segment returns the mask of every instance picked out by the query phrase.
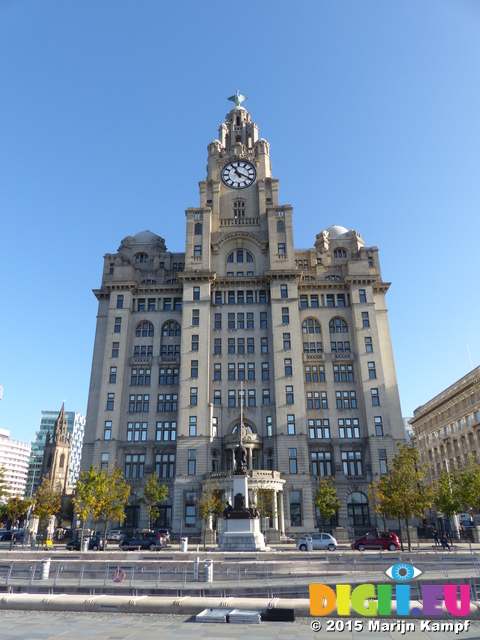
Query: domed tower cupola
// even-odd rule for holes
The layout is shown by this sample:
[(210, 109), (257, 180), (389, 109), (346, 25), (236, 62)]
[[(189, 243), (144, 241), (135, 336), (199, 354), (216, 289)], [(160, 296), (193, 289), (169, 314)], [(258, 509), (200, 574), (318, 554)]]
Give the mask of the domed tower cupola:
[(258, 138), (258, 126), (251, 122), (251, 117), (245, 108), (240, 104), (248, 99), (237, 90), (235, 95), (227, 99), (235, 103), (235, 107), (226, 117), (226, 121), (219, 127), (219, 139), (222, 146), (227, 150), (239, 156), (243, 154), (246, 149), (252, 149)]

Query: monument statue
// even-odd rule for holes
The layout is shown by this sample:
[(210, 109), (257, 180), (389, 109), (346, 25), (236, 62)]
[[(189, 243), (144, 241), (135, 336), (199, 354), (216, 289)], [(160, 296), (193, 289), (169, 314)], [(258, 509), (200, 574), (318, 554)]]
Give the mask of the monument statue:
[(237, 474), (245, 474), (245, 467), (246, 457), (245, 450), (240, 444), (235, 448), (234, 453), (235, 466), (234, 473)]

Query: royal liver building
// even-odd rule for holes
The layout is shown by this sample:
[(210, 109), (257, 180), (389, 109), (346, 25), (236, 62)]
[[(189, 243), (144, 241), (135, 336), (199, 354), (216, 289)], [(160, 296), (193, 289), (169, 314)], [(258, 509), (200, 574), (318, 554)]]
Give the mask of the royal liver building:
[(368, 484), (385, 472), (404, 435), (385, 300), (389, 284), (382, 281), (377, 248), (366, 247), (358, 232), (335, 225), (318, 232), (310, 249), (294, 249), (292, 206), (279, 203), (279, 180), (271, 175), (270, 148), (236, 95), (235, 105), (219, 128), (219, 137), (208, 145), (207, 175), (200, 184), (200, 206), (187, 209), (185, 252), (168, 252), (163, 238), (148, 230), (123, 239), (116, 254), (106, 254), (101, 288), (95, 291), (99, 304), (82, 464), (82, 468), (119, 464), (132, 489), (125, 526), (146, 526), (146, 512), (138, 502), (147, 477), (154, 472), (170, 488), (167, 502), (161, 506), (157, 526), (170, 526), (175, 533), (193, 534), (203, 527), (195, 504), (207, 479), (211, 477), (231, 502), (233, 453), (242, 432), (251, 493), (261, 487), (274, 490), (269, 537), (314, 530), (319, 526), (314, 497), (321, 476), (334, 476), (342, 508), (328, 525), (348, 529), (376, 525), (367, 492)]

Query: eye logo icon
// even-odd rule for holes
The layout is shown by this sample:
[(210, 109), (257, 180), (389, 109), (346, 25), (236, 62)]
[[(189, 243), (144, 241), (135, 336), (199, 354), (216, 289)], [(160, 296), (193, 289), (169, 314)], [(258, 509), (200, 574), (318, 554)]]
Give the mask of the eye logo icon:
[(385, 572), (388, 577), (393, 580), (401, 583), (408, 582), (417, 577), (421, 575), (423, 572), (411, 565), (404, 563), (399, 563), (392, 566)]

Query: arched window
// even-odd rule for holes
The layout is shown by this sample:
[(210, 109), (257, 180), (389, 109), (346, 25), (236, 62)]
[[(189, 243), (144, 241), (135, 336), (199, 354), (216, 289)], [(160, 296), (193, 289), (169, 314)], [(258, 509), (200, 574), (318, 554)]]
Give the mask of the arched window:
[[(254, 434), (254, 431), (250, 425), (244, 423), (244, 426), (247, 430), (249, 434)], [(240, 425), (238, 424), (236, 424), (233, 428), (231, 432), (232, 434), (233, 435), (237, 433)]]
[(343, 318), (336, 317), (331, 320), (329, 324), (330, 333), (348, 333), (348, 326), (346, 322)]
[(154, 335), (154, 328), (152, 323), (145, 321), (140, 323), (139, 323), (136, 328), (136, 334), (135, 332), (136, 337), (153, 337)]
[(321, 328), (320, 324), (316, 319), (312, 318), (307, 318), (302, 324), (302, 333), (304, 334), (311, 333), (309, 334), (317, 333), (321, 333)]
[(62, 453), (60, 458), (59, 467), (62, 468), (64, 467), (65, 461), (65, 454)]
[(350, 526), (361, 526), (370, 524), (369, 515), (368, 501), (365, 495), (359, 492), (352, 492), (347, 499), (347, 508)]
[(234, 251), (228, 255), (227, 259), (227, 263), (241, 263), (245, 262), (249, 263), (253, 263), (254, 261), (253, 255), (250, 252), (239, 249)]
[(181, 327), (177, 322), (173, 321), (169, 321), (164, 324), (162, 328), (162, 336), (167, 337), (180, 336), (181, 332)]
[(347, 256), (347, 254), (345, 250), (343, 249), (335, 249), (334, 252), (334, 258), (346, 258)]
[(194, 231), (194, 235), (202, 235), (202, 223), (196, 222), (198, 223), (195, 223)]
[(277, 233), (285, 233), (285, 223), (283, 220), (279, 220), (278, 222), (277, 220)]
[(148, 254), (142, 253), (135, 255), (135, 262), (138, 263), (148, 263)]

